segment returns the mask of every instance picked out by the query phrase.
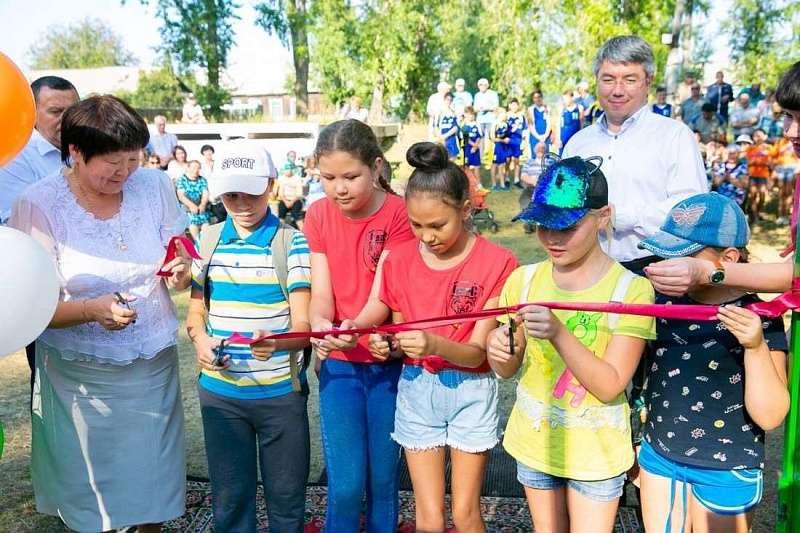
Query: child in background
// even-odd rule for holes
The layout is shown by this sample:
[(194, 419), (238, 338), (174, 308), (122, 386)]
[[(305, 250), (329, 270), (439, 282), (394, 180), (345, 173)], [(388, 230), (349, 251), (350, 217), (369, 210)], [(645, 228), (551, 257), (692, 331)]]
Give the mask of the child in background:
[(497, 122), (494, 125), (492, 133), (492, 139), (494, 143), (494, 152), (491, 170), (492, 191), (498, 191), (507, 190), (505, 187), (507, 173), (508, 145), (510, 141), (509, 136), (509, 129), (506, 121), (507, 117), (505, 109), (501, 106), (496, 109)]
[(764, 443), (765, 431), (779, 427), (789, 409), (786, 368), (787, 343), (781, 318), (764, 319), (743, 307), (761, 300), (755, 295), (718, 285), (724, 279), (725, 265), (745, 261), (749, 230), (744, 213), (733, 201), (714, 193), (701, 193), (680, 202), (670, 211), (660, 232), (642, 242), (639, 246), (662, 258), (693, 256), (713, 261), (717, 267), (710, 282), (681, 297), (658, 296), (658, 304), (719, 304), (718, 323), (659, 318), (657, 334), (651, 353), (649, 385), (646, 394), (647, 419), (639, 458), (642, 508), (646, 531), (720, 531), (744, 533), (750, 530), (753, 514), (763, 492)]
[(509, 112), (506, 121), (508, 125), (508, 134), (509, 142), (507, 146), (507, 150), (509, 170), (513, 171), (513, 185), (519, 188), (523, 188), (520, 182), (520, 174), (521, 170), (519, 160), (522, 154), (522, 146), (523, 133), (527, 128), (527, 124), (524, 113), (519, 110), (519, 103), (516, 98), (512, 98), (509, 103)]
[(451, 160), (455, 160), (460, 154), (458, 143), (458, 118), (453, 109), (452, 105), (453, 97), (452, 93), (449, 92), (444, 95), (443, 106), (443, 110), (437, 120), (439, 134), (441, 143), (446, 147), (449, 156)]
[(719, 169), (719, 174), (714, 177), (715, 183), (712, 189), (729, 198), (736, 202), (740, 206), (742, 206), (747, 195), (748, 177), (748, 168), (747, 163), (742, 161), (740, 155), (740, 151), (736, 145), (734, 145), (728, 149), (728, 159)]
[(563, 154), (563, 150), (570, 138), (583, 127), (583, 110), (578, 104), (574, 102), (574, 94), (572, 90), (566, 90), (562, 96), (562, 105), (560, 131), (560, 142), (559, 155)]
[(545, 151), (549, 151), (552, 131), (550, 120), (550, 112), (548, 107), (544, 105), (542, 93), (538, 90), (533, 92), (531, 96), (532, 104), (528, 109), (528, 113), (527, 120), (530, 125), (529, 132), (530, 154), (536, 153), (536, 144), (544, 144)]
[(212, 226), (203, 235), (200, 247), (204, 260), (194, 265), (187, 328), (201, 370), (198, 385), (216, 531), (256, 531), (257, 473), (260, 469), (270, 530), (300, 532), (304, 530), (305, 494), (310, 452), (306, 378), (303, 371), (293, 379), (291, 357), (301, 368), (307, 339), (265, 340), (253, 345), (222, 343), (234, 331), (256, 338), (272, 332), (309, 331), (308, 310), (310, 294), (309, 252), (304, 235), (298, 231), (280, 226), (280, 222), (267, 208), (269, 185), (276, 173), (269, 155), (262, 147), (235, 140), (220, 148), (220, 167), (210, 180), (211, 193), (221, 197), (230, 216), (225, 223)]
[(206, 178), (200, 176), (201, 165), (199, 161), (193, 160), (188, 163), (186, 172), (183, 176), (179, 177), (176, 183), (176, 188), (178, 199), (186, 208), (189, 212), (190, 223), (189, 228), (190, 234), (197, 243), (201, 231), (208, 227), (210, 217), (208, 211), (209, 196), (208, 185)]
[[(519, 201), (520, 211), (524, 211), (528, 206), (532, 198), (535, 187), (543, 170), (545, 151), (545, 143), (537, 143), (534, 148), (533, 156), (527, 160), (522, 169), (521, 176), (521, 180), (525, 185), (524, 189), (520, 192)], [(524, 233), (529, 234), (535, 232), (535, 225), (529, 221), (524, 221)]]
[(771, 162), (779, 188), (778, 217), (776, 223), (780, 225), (785, 225), (790, 223), (794, 187), (797, 175), (800, 171), (800, 161), (794, 151), (791, 141), (785, 137), (780, 137), (773, 146), (771, 153)]
[(293, 224), (302, 231), (304, 214), (303, 207), (303, 181), (301, 177), (295, 173), (297, 166), (283, 166), (282, 174), (277, 181), (277, 195), (279, 200), (278, 209), (278, 217), (285, 222), (287, 214), (291, 213)]
[[(460, 327), (445, 326), (428, 330), (403, 332), (390, 337), (372, 334), (369, 347), (376, 358), (385, 359), (394, 351), (404, 362), (398, 393), (393, 437), (404, 449), (414, 490), (417, 531), (444, 531), (447, 524), (445, 505), (445, 456), (449, 447), (452, 469), (452, 506), (455, 528), (459, 531), (484, 531), (480, 508), (480, 491), (490, 450), (497, 442), (497, 383), (486, 360), (485, 347), (486, 336), (497, 324), (494, 319), (463, 323)], [(393, 249), (384, 262), (379, 286), (354, 322), (359, 327), (385, 322), (390, 316), (395, 323), (424, 319), (437, 309), (453, 316), (496, 307), (502, 284), (518, 264), (510, 252), (476, 235), (468, 227), (472, 209), (468, 179), (459, 167), (449, 161), (442, 146), (425, 142), (412, 145), (407, 154), (408, 163), (415, 168), (407, 184), (406, 203), (415, 239)], [(419, 280), (425, 279), (428, 289), (419, 292)]]
[(762, 219), (761, 210), (766, 206), (768, 191), (768, 182), (771, 174), (770, 165), (771, 148), (766, 142), (766, 133), (759, 128), (753, 131), (753, 145), (747, 150), (746, 154), (749, 178), (748, 207), (750, 224), (756, 223)]
[[(413, 238), (403, 200), (390, 192), (388, 180), (391, 175), (375, 135), (368, 125), (354, 119), (333, 122), (320, 132), (314, 154), (321, 176), (326, 198), (313, 204), (306, 214), (304, 229), (311, 252), (312, 290), (310, 310), (313, 331), (330, 331), (335, 323), (344, 331), (353, 324), (346, 318), (357, 316), (368, 300), (375, 277), (380, 275), (382, 262), (390, 250)], [(393, 531), (398, 527), (399, 447), (389, 436), (394, 427), (397, 386), (402, 364), (396, 359), (385, 361), (373, 357), (368, 348), (368, 337), (361, 337), (354, 346), (352, 336), (345, 334), (314, 341), (317, 357), (322, 360), (319, 374), (320, 417), (323, 448), (328, 477), (328, 498), (326, 531), (333, 533), (360, 531), (363, 500), (366, 494), (366, 531)]]
[(673, 109), (672, 104), (666, 103), (667, 92), (665, 87), (658, 87), (656, 91), (656, 102), (652, 106), (652, 111), (655, 113), (668, 118), (672, 118)]
[[(626, 473), (635, 460), (631, 441), (630, 412), (625, 393), (648, 339), (655, 339), (655, 325), (652, 317), (555, 310), (529, 304), (512, 317), (499, 317), (506, 325), (494, 330), (488, 338), (487, 357), (495, 373), (507, 380), (520, 372), (517, 396), (505, 433), (504, 447), (517, 461), (518, 479), (524, 486), (536, 531), (571, 531), (612, 532)], [(502, 306), (541, 301), (653, 303), (654, 293), (649, 281), (630, 272), (603, 251), (598, 238), (601, 230), (609, 231), (611, 220), (607, 183), (595, 158), (571, 157), (548, 166), (538, 180), (532, 202), (519, 218), (537, 223), (537, 237), (549, 255), (546, 261), (516, 269), (506, 282), (499, 301)]]
[(482, 138), (480, 127), (475, 120), (476, 116), (473, 106), (466, 106), (464, 109), (464, 124), (462, 128), (462, 133), (464, 136), (465, 163), (467, 177), (469, 178), (471, 186), (471, 191), (474, 192), (482, 189), (480, 181), (480, 168), (481, 164), (480, 149)]

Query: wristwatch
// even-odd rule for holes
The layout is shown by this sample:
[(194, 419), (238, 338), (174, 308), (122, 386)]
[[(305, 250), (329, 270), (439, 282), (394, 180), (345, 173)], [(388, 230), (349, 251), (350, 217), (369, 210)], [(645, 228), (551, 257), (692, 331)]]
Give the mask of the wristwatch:
[(711, 285), (719, 285), (724, 281), (725, 277), (725, 271), (723, 263), (718, 258), (713, 261), (715, 268), (710, 272), (709, 277), (709, 281)]

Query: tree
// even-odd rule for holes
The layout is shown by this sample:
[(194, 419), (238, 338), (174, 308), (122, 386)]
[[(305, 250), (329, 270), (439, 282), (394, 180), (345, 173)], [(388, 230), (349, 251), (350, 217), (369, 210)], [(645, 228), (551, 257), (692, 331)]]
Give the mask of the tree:
[(309, 53), (308, 30), (310, 19), (306, 0), (267, 0), (254, 5), (258, 15), (256, 23), (268, 33), (275, 34), (287, 48), (291, 50), (293, 56), (294, 72), (294, 91), (297, 102), (297, 114), (301, 117), (306, 117), (308, 113), (308, 82), (310, 58)]
[[(199, 102), (208, 105), (211, 115), (217, 118), (220, 114), (220, 106), (229, 99), (229, 93), (220, 85), (220, 74), (227, 64), (228, 54), (234, 43), (233, 20), (239, 18), (236, 12), (240, 5), (231, 0), (156, 0), (157, 16), (162, 22), (162, 48), (177, 62), (179, 73), (185, 74), (197, 67), (203, 68), (207, 76), (207, 84), (198, 86), (196, 91)], [(140, 0), (146, 5), (149, 0)]]
[(135, 91), (120, 91), (117, 95), (135, 108), (143, 110), (157, 110), (162, 113), (172, 109), (177, 113), (182, 107), (184, 98), (183, 94), (186, 90), (186, 86), (177, 78), (170, 62), (166, 58), (158, 68), (148, 71), (140, 69), (137, 87)]
[(723, 24), (724, 30), (728, 33), (732, 59), (734, 63), (735, 78), (741, 83), (763, 82), (769, 84), (774, 84), (779, 76), (791, 63), (796, 51), (792, 49), (793, 37), (791, 33), (782, 39), (779, 29), (790, 20), (793, 14), (798, 12), (797, 2), (777, 0), (733, 0), (728, 19)]
[(58, 69), (81, 68), (128, 65), (134, 61), (134, 57), (125, 47), (122, 40), (106, 23), (99, 19), (86, 18), (74, 24), (63, 26), (58, 25), (47, 28), (43, 33), (44, 38), (40, 44), (34, 44), (28, 51), (31, 67), (35, 69)]

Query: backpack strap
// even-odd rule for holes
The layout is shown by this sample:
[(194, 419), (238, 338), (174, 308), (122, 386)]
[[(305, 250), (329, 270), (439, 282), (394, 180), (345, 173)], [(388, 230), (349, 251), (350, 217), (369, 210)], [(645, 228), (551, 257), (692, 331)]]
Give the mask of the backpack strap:
[[(622, 274), (618, 277), (616, 285), (609, 301), (615, 303), (623, 303), (625, 297), (631, 284), (637, 276), (627, 269), (623, 269)], [(608, 318), (608, 326), (612, 335), (619, 319), (619, 314), (613, 313), (609, 313)]]
[[(271, 243), (271, 248), (275, 273), (285, 300), (289, 305), (288, 276), (288, 257), (294, 236), (298, 230), (280, 221), (279, 225)], [(311, 352), (311, 348), (309, 347), (303, 349), (303, 360), (299, 365), (297, 359), (291, 352), (289, 356), (290, 375), (292, 383), (292, 387), (295, 392), (302, 392), (302, 386), (300, 380), (301, 366), (304, 371), (310, 360)]]
[(526, 266), (523, 275), (523, 280), (522, 288), (520, 294), (518, 304), (527, 303), (528, 296), (533, 279), (534, 278), (539, 266), (542, 263), (534, 263)]
[(200, 248), (199, 253), (202, 258), (201, 272), (203, 299), (206, 311), (207, 313), (210, 308), (210, 289), (207, 280), (208, 272), (211, 259), (219, 243), (220, 236), (224, 226), (224, 222), (220, 222), (206, 228), (200, 235)]

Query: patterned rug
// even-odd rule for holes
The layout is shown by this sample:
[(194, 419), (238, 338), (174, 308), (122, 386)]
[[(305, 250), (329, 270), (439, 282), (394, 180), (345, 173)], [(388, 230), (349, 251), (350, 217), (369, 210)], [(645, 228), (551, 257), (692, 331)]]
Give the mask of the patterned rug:
[[(486, 525), (487, 532), (504, 533), (528, 533), (532, 531), (531, 519), (525, 499), (517, 497), (502, 497), (486, 496), (481, 498), (481, 509)], [(182, 518), (164, 524), (163, 531), (179, 533), (209, 533), (213, 531), (213, 520), (211, 508), (211, 494), (210, 485), (207, 481), (189, 480), (187, 484), (187, 512)], [(323, 530), (327, 497), (327, 490), (325, 486), (312, 485), (307, 487), (306, 498), (306, 533), (317, 533)], [(415, 512), (413, 494), (405, 490), (400, 492), (400, 523), (397, 533), (413, 533)], [(622, 507), (618, 514), (614, 533), (638, 533), (642, 530), (634, 508)], [(258, 523), (258, 531), (269, 532), (263, 495), (259, 486), (257, 503)]]

